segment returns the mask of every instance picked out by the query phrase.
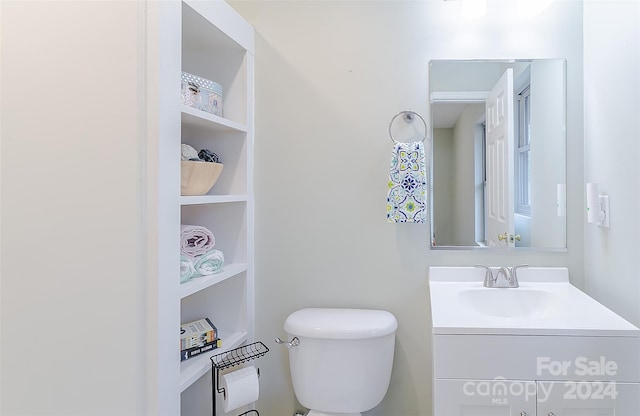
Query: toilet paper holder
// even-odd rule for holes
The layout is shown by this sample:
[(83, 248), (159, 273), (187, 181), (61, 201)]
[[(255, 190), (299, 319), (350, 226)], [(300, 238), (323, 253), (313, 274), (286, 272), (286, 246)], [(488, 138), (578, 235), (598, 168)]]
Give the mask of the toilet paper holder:
[[(217, 393), (225, 394), (225, 389), (220, 387), (220, 371), (239, 365), (258, 358), (264, 356), (269, 350), (264, 343), (258, 341), (247, 345), (243, 346), (218, 354), (214, 355), (210, 358), (212, 365), (212, 415), (216, 416), (216, 397)], [(252, 414), (259, 416), (259, 412), (255, 410), (250, 410), (237, 416), (245, 416)], [(257, 368), (258, 378), (261, 372)]]

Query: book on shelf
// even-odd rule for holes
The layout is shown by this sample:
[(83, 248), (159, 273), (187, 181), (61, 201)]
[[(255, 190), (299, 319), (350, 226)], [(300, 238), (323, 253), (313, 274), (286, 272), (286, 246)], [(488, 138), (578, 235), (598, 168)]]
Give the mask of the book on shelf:
[(219, 338), (217, 329), (207, 317), (199, 320), (187, 323), (181, 324), (180, 333), (180, 349), (181, 361), (183, 361), (219, 347), (221, 346), (221, 341)]
[(199, 347), (195, 347), (187, 349), (181, 351), (181, 361), (184, 361), (199, 355), (215, 349), (221, 347), (222, 340), (218, 339), (217, 340), (205, 343), (205, 344)]
[(180, 351), (188, 349), (201, 347), (208, 343), (215, 342), (218, 338), (218, 332), (216, 328), (208, 318), (204, 318), (199, 320), (187, 323), (181, 324), (180, 331)]

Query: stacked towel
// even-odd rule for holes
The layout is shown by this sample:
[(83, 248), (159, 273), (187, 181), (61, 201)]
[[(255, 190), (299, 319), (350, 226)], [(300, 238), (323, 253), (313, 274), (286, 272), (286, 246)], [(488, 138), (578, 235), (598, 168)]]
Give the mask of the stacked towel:
[(187, 225), (181, 225), (180, 247), (181, 253), (192, 258), (205, 254), (215, 246), (215, 238), (212, 232), (206, 228), (201, 226)]
[(196, 276), (196, 271), (194, 265), (193, 259), (184, 255), (180, 255), (180, 263), (181, 271), (180, 282), (183, 283), (191, 279)]
[(203, 255), (192, 258), (181, 254), (181, 273), (180, 282), (184, 283), (196, 277), (212, 275), (220, 271), (224, 264), (224, 254), (219, 250), (213, 249)]
[(181, 253), (180, 260), (181, 273), (179, 282), (184, 283), (195, 277), (211, 275), (220, 271), (224, 264), (224, 256), (221, 251), (213, 248), (215, 244), (215, 238), (212, 232), (208, 229), (201, 226), (187, 225), (181, 225), (180, 246)]
[(221, 250), (213, 249), (203, 255), (199, 256), (195, 259), (194, 268), (196, 273), (201, 276), (211, 275), (221, 270), (224, 263), (224, 256)]
[(426, 195), (427, 191), (426, 174), (426, 167), (424, 147), (422, 142), (406, 143), (396, 142), (393, 149), (392, 153), (388, 186), (387, 209), (387, 221), (393, 223), (405, 222), (414, 223), (426, 223)]

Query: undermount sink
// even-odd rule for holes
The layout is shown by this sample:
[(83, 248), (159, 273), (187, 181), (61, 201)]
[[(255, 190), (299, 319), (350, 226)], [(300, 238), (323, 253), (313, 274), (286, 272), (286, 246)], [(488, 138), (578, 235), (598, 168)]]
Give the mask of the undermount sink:
[(523, 317), (544, 316), (550, 313), (553, 309), (554, 303), (558, 303), (558, 298), (548, 291), (542, 290), (518, 288), (486, 288), (460, 290), (458, 297), (461, 302), (469, 306), (479, 313), (499, 317)]
[(640, 336), (639, 329), (574, 286), (570, 283), (568, 269), (559, 267), (531, 267), (518, 270), (519, 288), (488, 288), (483, 285), (485, 270), (473, 267), (429, 267), (429, 283), (433, 329), (434, 334), (564, 335), (579, 336)]

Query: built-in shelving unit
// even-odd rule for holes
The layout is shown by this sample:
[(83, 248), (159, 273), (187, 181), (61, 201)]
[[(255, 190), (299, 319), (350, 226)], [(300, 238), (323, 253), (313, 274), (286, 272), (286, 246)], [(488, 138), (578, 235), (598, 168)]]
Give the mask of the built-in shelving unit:
[[(211, 380), (206, 375), (211, 369), (210, 356), (233, 349), (253, 341), (254, 302), (253, 285), (253, 100), (254, 30), (224, 1), (173, 0), (161, 4), (158, 10), (163, 30), (160, 39), (162, 50), (160, 113), (160, 222), (159, 241), (160, 253), (170, 250), (170, 255), (161, 257), (159, 274), (161, 282), (158, 329), (160, 342), (176, 338), (172, 346), (160, 349), (159, 382), (167, 397), (160, 397), (162, 414), (196, 415), (211, 414)], [(215, 248), (224, 252), (225, 264), (221, 271), (213, 275), (195, 278), (180, 285), (180, 270), (178, 249), (180, 224), (204, 226), (214, 233)], [(219, 179), (206, 196), (183, 196), (179, 195), (180, 143), (188, 144), (199, 150), (205, 148), (215, 152), (224, 166)], [(220, 83), (223, 88), (222, 117), (180, 104), (180, 70)], [(223, 345), (214, 351), (181, 362), (178, 347), (179, 323), (194, 321), (208, 317), (217, 328)], [(175, 323), (176, 327), (164, 328), (162, 323)]]

